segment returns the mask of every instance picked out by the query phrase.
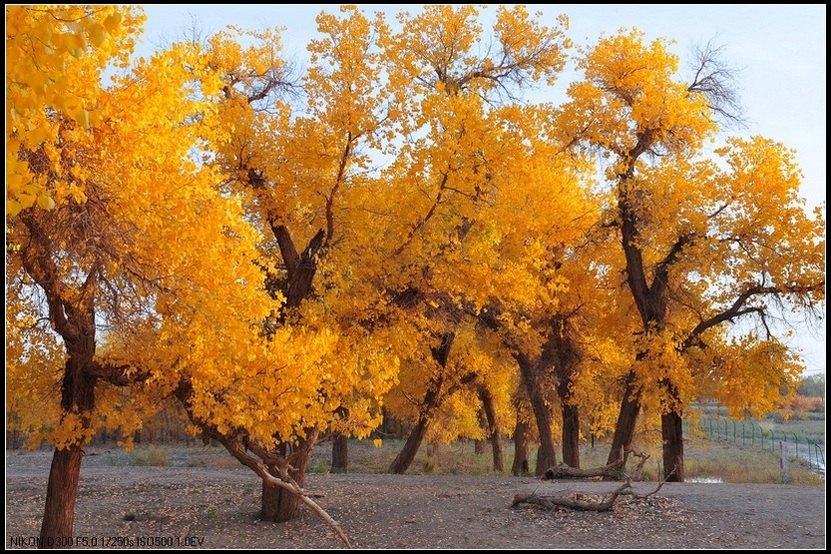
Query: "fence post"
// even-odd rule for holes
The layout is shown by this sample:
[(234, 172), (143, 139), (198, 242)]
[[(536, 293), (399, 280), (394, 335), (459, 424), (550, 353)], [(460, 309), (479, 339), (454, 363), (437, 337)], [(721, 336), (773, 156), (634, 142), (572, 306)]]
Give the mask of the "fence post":
[(788, 479), (788, 463), (786, 445), (785, 441), (780, 441), (780, 471), (782, 482), (786, 483)]
[(795, 449), (795, 456), (798, 460), (799, 458), (799, 442), (798, 437), (796, 433), (792, 433), (794, 437)]

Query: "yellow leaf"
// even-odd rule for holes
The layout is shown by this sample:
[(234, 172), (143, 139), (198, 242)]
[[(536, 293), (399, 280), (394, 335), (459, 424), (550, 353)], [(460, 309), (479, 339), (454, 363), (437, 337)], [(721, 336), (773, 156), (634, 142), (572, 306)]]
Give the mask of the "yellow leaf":
[(22, 204), (16, 201), (7, 199), (6, 204), (6, 211), (8, 216), (14, 217), (21, 212), (23, 208)]
[(100, 47), (106, 37), (105, 28), (98, 24), (93, 24), (88, 31), (89, 35), (90, 42), (96, 47)]
[(79, 33), (65, 33), (63, 36), (67, 50), (74, 56), (76, 57), (80, 57), (73, 54), (73, 50), (82, 50), (85, 45), (85, 40), (83, 34)]
[(49, 138), (51, 132), (47, 129), (40, 127), (41, 128), (36, 128), (28, 132), (28, 140), (32, 146), (38, 146)]
[(34, 204), (37, 198), (36, 196), (28, 194), (21, 194), (17, 197), (21, 205), (21, 209), (29, 208)]
[(115, 13), (105, 18), (103, 25), (107, 32), (111, 32), (115, 30), (120, 25), (121, 21), (121, 13)]
[(84, 109), (80, 109), (75, 113), (74, 117), (75, 121), (85, 129), (89, 129), (90, 125), (90, 116), (88, 111)]
[(37, 197), (37, 203), (42, 209), (47, 210), (51, 210), (55, 208), (55, 203), (53, 199), (47, 195), (43, 194)]

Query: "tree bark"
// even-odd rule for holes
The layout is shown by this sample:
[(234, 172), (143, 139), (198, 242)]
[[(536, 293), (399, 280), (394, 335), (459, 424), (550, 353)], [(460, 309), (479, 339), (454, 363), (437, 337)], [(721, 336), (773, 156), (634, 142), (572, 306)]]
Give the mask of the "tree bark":
[(299, 307), (303, 300), (311, 296), (313, 287), (313, 281), (317, 268), (319, 255), (323, 246), (325, 235), (324, 230), (319, 230), (317, 234), (311, 239), (302, 253), (298, 253), (288, 230), (285, 226), (276, 224), (271, 222), (272, 231), (278, 243), (287, 273), (287, 281), (278, 283), (286, 299), (286, 307), (291, 308)]
[(518, 419), (515, 426), (513, 437), (515, 454), (512, 466), (512, 474), (516, 476), (529, 474), (530, 470), (529, 461), (528, 424), (525, 420)]
[(520, 367), (523, 382), (526, 387), (539, 432), (540, 447), (538, 451), (535, 469), (535, 476), (542, 476), (548, 468), (556, 465), (556, 454), (552, 432), (552, 417), (540, 385), (538, 381), (537, 368), (528, 357), (518, 352), (515, 356)]
[(645, 499), (657, 493), (662, 487), (665, 481), (660, 482), (654, 491), (644, 494), (637, 494), (631, 487), (631, 483), (628, 479), (613, 491), (604, 495), (588, 495), (574, 491), (566, 496), (560, 495), (540, 495), (535, 492), (530, 494), (516, 494), (512, 503), (512, 508), (524, 503), (535, 504), (553, 510), (560, 507), (586, 511), (605, 511), (612, 508), (618, 496), (625, 494), (638, 499)]
[(48, 480), (45, 508), (40, 535), (40, 548), (65, 548), (70, 546), (64, 542), (66, 538), (73, 536), (74, 514), (83, 451), (81, 445), (77, 443), (63, 449), (55, 449)]

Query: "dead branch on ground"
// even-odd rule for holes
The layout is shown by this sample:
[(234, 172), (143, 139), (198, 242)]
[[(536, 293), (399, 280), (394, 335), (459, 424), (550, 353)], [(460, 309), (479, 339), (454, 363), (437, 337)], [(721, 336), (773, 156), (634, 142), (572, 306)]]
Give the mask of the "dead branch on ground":
[(611, 476), (618, 470), (624, 466), (626, 460), (624, 450), (621, 448), (621, 454), (619, 459), (607, 465), (601, 467), (585, 469), (574, 468), (562, 462), (556, 466), (549, 468), (542, 477), (546, 480), (566, 478), (564, 479), (580, 479)]
[(644, 495), (637, 494), (631, 487), (631, 480), (629, 476), (625, 476), (625, 482), (614, 490), (601, 496), (599, 500), (587, 494), (578, 492), (571, 492), (564, 495), (539, 495), (536, 490), (530, 494), (519, 493), (515, 495), (512, 504), (512, 508), (524, 503), (538, 505), (551, 510), (560, 507), (584, 511), (606, 511), (611, 509), (619, 495), (629, 495), (637, 499), (644, 499), (658, 492), (675, 470), (674, 470), (660, 482), (655, 490)]

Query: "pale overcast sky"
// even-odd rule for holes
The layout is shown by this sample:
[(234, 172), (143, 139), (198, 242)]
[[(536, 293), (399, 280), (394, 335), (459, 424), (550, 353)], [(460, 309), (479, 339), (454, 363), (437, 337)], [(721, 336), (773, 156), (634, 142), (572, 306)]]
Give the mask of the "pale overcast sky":
[[(795, 149), (804, 175), (802, 192), (810, 208), (826, 201), (826, 4), (756, 5), (580, 5), (558, 4), (554, 5), (529, 5), (529, 12), (542, 11), (544, 24), (554, 24), (556, 15), (565, 14), (570, 19), (569, 35), (577, 46), (593, 44), (601, 34), (612, 34), (622, 28), (638, 27), (650, 39), (665, 37), (676, 41), (673, 51), (685, 59), (692, 45), (701, 45), (711, 40), (724, 47), (724, 61), (740, 70), (738, 83), (748, 125), (748, 130), (729, 134), (764, 135)], [(287, 27), (282, 34), (285, 55), (300, 60), (306, 60), (305, 46), (316, 34), (315, 17), (322, 11), (337, 12), (339, 5), (240, 5), (143, 5), (148, 18), (143, 42), (139, 47), (142, 53), (181, 35), (194, 19), (205, 33), (213, 33), (230, 24), (253, 30), (277, 27)], [(805, 357), (808, 373), (825, 371), (825, 321), (821, 325), (798, 329), (795, 344)], [(357, 4), (368, 14), (385, 10), (391, 23), (401, 8), (416, 12), (420, 5)], [(483, 11), (486, 17), (494, 14), (496, 4)], [(562, 90), (571, 79), (565, 76), (558, 84)]]

